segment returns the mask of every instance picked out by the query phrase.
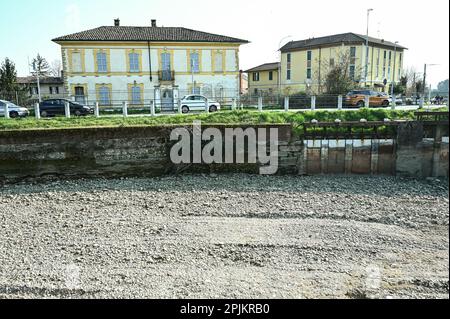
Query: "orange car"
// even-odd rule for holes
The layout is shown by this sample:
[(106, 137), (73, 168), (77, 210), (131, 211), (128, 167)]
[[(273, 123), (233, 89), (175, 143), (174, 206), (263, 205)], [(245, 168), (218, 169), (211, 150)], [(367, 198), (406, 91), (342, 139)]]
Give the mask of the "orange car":
[(350, 106), (365, 107), (365, 100), (366, 96), (369, 96), (369, 102), (370, 106), (382, 106), (387, 107), (390, 103), (389, 96), (385, 93), (368, 90), (356, 90), (349, 92), (346, 96), (346, 105)]

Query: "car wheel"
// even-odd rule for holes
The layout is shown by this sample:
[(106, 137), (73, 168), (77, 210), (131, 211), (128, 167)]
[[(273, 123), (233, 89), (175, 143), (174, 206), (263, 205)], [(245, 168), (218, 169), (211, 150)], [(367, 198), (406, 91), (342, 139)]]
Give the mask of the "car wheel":
[(10, 113), (10, 118), (16, 118), (20, 115), (15, 111), (11, 112)]
[(185, 114), (189, 113), (190, 109), (189, 111), (189, 107), (185, 106), (183, 106), (182, 109), (182, 113)]
[(82, 115), (81, 112), (82, 111), (76, 110), (75, 109), (74, 115), (78, 117)]
[(48, 115), (47, 111), (41, 111), (41, 117), (48, 117)]
[(365, 102), (363, 101), (358, 101), (356, 105), (358, 105), (356, 106), (360, 108), (365, 106)]
[(388, 100), (384, 100), (386, 101), (383, 101), (382, 105), (385, 107), (389, 106), (390, 102)]
[(213, 105), (211, 107), (210, 105), (209, 111), (212, 112), (217, 112), (217, 106)]

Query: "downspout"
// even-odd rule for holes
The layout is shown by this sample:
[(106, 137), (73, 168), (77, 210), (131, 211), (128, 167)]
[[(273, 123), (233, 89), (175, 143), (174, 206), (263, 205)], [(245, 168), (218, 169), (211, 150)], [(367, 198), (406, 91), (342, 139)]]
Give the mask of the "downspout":
[(321, 82), (321, 71), (322, 55), (322, 51), (320, 46), (319, 51), (319, 66), (318, 83), (318, 93), (321, 94), (322, 83)]
[(149, 66), (149, 70), (150, 74), (149, 79), (150, 77), (150, 82), (154, 81), (153, 80), (152, 73), (152, 65), (151, 52), (151, 48), (150, 41), (147, 41), (148, 47), (148, 52)]

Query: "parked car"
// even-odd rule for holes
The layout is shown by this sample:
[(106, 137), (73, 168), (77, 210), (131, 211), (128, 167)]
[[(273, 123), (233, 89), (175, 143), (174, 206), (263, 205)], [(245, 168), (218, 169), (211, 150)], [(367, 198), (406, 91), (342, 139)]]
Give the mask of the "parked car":
[[(203, 111), (205, 110), (206, 102), (207, 97), (200, 95), (186, 95), (188, 96), (184, 96), (181, 100), (181, 105), (182, 113), (188, 113), (191, 111)], [(208, 102), (209, 110), (210, 112), (214, 112), (219, 111), (221, 107), (219, 103), (216, 101), (209, 99), (208, 98)]]
[[(396, 105), (403, 105), (403, 97), (401, 96), (397, 96), (396, 95), (395, 100)], [(392, 103), (392, 96), (389, 96), (389, 103)]]
[(11, 118), (25, 117), (29, 115), (29, 111), (28, 109), (24, 107), (18, 106), (11, 102), (3, 100), (0, 100), (0, 117), (4, 116), (5, 114), (5, 109), (7, 104), (10, 117)]
[(350, 106), (365, 107), (365, 97), (369, 95), (369, 102), (370, 106), (389, 106), (390, 104), (389, 96), (385, 93), (368, 90), (353, 90), (346, 95), (346, 104)]
[(94, 112), (93, 108), (65, 99), (49, 99), (44, 101), (39, 104), (41, 117), (46, 117), (58, 115), (65, 115), (65, 103), (68, 102), (71, 114), (77, 116), (84, 116), (89, 114), (93, 114)]

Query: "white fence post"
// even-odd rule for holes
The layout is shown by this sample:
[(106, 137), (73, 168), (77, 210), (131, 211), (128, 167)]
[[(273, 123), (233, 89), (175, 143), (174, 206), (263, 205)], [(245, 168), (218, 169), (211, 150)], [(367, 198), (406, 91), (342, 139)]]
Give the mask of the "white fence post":
[(370, 106), (370, 97), (371, 96), (367, 95), (365, 97), (365, 104), (364, 102), (365, 106), (365, 107), (369, 108)]
[(67, 118), (71, 118), (70, 109), (70, 104), (69, 102), (65, 102), (65, 117)]
[(9, 109), (8, 103), (5, 103), (4, 111), (4, 115), (6, 119), (9, 119), (10, 118)]
[(232, 103), (232, 111), (235, 111), (236, 109), (237, 104), (236, 103), (236, 98), (233, 98)]
[(396, 97), (394, 96), (392, 96), (391, 107), (392, 110), (395, 110), (396, 106)]
[(35, 117), (36, 119), (40, 119), (40, 107), (39, 103), (36, 103), (35, 106)]
[(343, 106), (343, 97), (344, 96), (340, 95), (338, 97), (338, 110), (342, 110)]
[(424, 104), (424, 98), (422, 95), (419, 100), (419, 108), (423, 108)]
[(311, 110), (315, 110), (316, 108), (316, 96), (314, 95), (312, 96), (311, 97)]
[(205, 101), (205, 112), (208, 113), (209, 113), (209, 105), (208, 98), (206, 98)]
[(289, 96), (285, 96), (284, 99), (284, 109), (286, 112), (289, 111)]
[(259, 96), (258, 99), (258, 109), (261, 113), (263, 110), (263, 100), (262, 96)]
[(99, 108), (99, 102), (95, 102), (94, 109), (94, 113), (95, 117), (99, 118), (100, 117)]
[(153, 100), (150, 101), (150, 105), (151, 111), (150, 109), (151, 113), (151, 116), (154, 117), (156, 113), (155, 110), (155, 101)]
[(182, 99), (178, 100), (177, 104), (178, 108), (178, 113), (181, 114), (182, 114), (182, 105), (181, 100)]
[(123, 110), (123, 115), (124, 117), (128, 117), (128, 104), (127, 102), (123, 102), (122, 106)]

